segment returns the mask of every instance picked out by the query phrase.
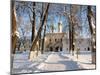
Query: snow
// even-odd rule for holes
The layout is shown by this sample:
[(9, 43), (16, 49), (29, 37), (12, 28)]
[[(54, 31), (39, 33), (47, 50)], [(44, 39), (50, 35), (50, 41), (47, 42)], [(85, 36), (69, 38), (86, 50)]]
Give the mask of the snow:
[[(43, 72), (50, 71), (60, 71), (63, 70), (61, 71), (66, 70), (70, 70), (75, 69), (73, 70), (78, 69), (79, 69), (77, 62), (75, 62), (66, 56), (62, 56), (61, 53), (59, 53), (55, 52), (55, 53), (50, 54), (45, 62), (44, 62), (38, 66), (38, 68), (43, 70)], [(52, 61), (51, 62), (51, 60), (52, 60)], [(45, 66), (42, 66), (43, 65)], [(43, 67), (40, 67), (41, 66)]]
[(74, 56), (63, 54), (63, 56), (67, 56), (72, 59), (72, 60), (77, 62), (82, 68), (80, 69), (95, 69), (95, 64), (92, 64), (92, 62), (91, 51), (81, 51), (78, 56), (78, 59), (76, 53)]
[(45, 52), (45, 53), (40, 55), (37, 57), (32, 60), (34, 61), (29, 61), (28, 57), (29, 55), (29, 51), (23, 52), (24, 53), (15, 54), (14, 57), (13, 67), (12, 72), (13, 74), (20, 73), (29, 73), (42, 72), (53, 71), (57, 71), (72, 70), (87, 69), (95, 69), (95, 65), (93, 64), (91, 64), (91, 52), (89, 51), (81, 51), (78, 56), (78, 60), (77, 57), (77, 56), (75, 53), (73, 57), (70, 53), (69, 55), (69, 53), (66, 49), (65, 51), (59, 52)]

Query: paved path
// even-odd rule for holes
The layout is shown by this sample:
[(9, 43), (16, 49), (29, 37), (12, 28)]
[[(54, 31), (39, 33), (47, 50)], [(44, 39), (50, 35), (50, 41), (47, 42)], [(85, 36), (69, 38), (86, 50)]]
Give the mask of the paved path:
[(78, 63), (74, 61), (66, 56), (62, 56), (61, 53), (57, 53), (56, 52), (52, 53), (52, 54), (48, 56), (47, 60), (39, 65), (38, 68), (42, 70), (43, 72), (48, 71), (60, 71), (63, 70), (61, 71), (66, 70), (76, 70), (80, 68), (81, 67), (77, 64)]

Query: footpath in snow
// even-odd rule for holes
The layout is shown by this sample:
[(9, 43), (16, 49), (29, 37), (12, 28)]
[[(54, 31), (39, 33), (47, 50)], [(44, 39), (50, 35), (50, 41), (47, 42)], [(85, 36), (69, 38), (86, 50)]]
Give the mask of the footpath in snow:
[(76, 63), (78, 62), (74, 61), (68, 57), (66, 56), (61, 55), (61, 53), (53, 52), (55, 53), (51, 53), (48, 57), (47, 60), (39, 65), (38, 68), (42, 70), (43, 72), (50, 71), (58, 71), (71, 70), (75, 70), (80, 69), (80, 65)]
[(28, 58), (29, 52), (27, 52), (19, 54), (15, 54), (14, 57), (13, 68), (12, 73), (27, 73), (42, 72), (53, 71), (57, 71), (72, 70), (87, 69), (95, 69), (95, 65), (93, 64), (91, 64), (91, 52), (87, 51), (89, 52), (80, 52), (80, 53), (77, 60), (76, 55), (73, 56), (67, 52), (47, 52), (39, 56), (32, 61), (29, 61)]

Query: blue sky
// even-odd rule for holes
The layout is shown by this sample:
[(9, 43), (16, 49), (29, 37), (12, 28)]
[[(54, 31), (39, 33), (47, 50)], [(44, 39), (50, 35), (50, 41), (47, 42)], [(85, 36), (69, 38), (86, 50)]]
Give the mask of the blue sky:
[[(50, 26), (52, 24), (54, 25), (55, 28), (55, 32), (57, 32), (58, 31), (58, 22), (59, 22), (59, 18), (62, 21), (63, 32), (68, 32), (68, 28), (69, 26), (68, 25), (69, 25), (69, 23), (67, 17), (63, 16), (63, 15), (61, 15), (61, 18), (60, 18), (60, 15), (56, 15), (56, 13), (54, 12), (59, 11), (60, 13), (62, 13), (63, 9), (59, 9), (59, 8), (57, 8), (57, 6), (55, 8), (53, 8), (53, 10), (51, 9), (53, 11), (53, 13), (52, 13), (48, 15), (48, 19), (49, 19), (49, 21), (47, 21), (47, 25)], [(89, 27), (88, 27), (88, 21), (86, 20), (87, 14), (86, 13), (88, 12), (84, 11), (81, 13), (81, 16), (79, 12), (77, 13), (77, 15), (79, 19), (81, 18), (82, 22), (79, 23), (81, 24), (82, 28), (81, 34), (83, 37), (87, 37), (87, 35), (89, 35)], [(21, 16), (23, 18), (23, 21), (24, 21), (25, 25), (28, 25), (31, 26), (29, 22), (30, 22), (29, 16), (28, 13), (23, 13)], [(37, 27), (37, 29), (38, 29), (39, 26), (39, 18), (38, 17), (36, 17), (36, 27)], [(28, 36), (30, 35), (31, 36), (31, 29), (27, 33), (26, 35), (28, 35)], [(85, 5), (83, 10), (87, 7)], [(47, 26), (47, 33), (49, 31)], [(58, 7), (61, 6), (58, 4)], [(62, 5), (62, 7), (65, 7)], [(59, 10), (62, 10), (62, 11), (59, 11)], [(95, 10), (95, 7), (94, 7)], [(57, 9), (56, 8), (57, 8)], [(55, 10), (54, 9), (55, 9)], [(68, 10), (67, 10), (68, 11)], [(52, 17), (52, 18), (51, 17)], [(51, 19), (50, 18), (51, 18)], [(37, 30), (38, 31), (38, 30)]]

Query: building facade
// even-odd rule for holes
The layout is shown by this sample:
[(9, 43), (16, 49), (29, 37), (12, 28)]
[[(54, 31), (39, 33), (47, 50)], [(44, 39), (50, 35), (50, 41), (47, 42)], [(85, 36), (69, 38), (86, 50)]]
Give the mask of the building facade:
[[(67, 31), (66, 33), (62, 32), (62, 22), (59, 22), (58, 25), (58, 32), (54, 32), (46, 33), (45, 40), (45, 51), (56, 51), (69, 50), (69, 43), (70, 45), (69, 40), (69, 34)], [(76, 37), (78, 38), (74, 39), (75, 40), (74, 43), (75, 43), (74, 50), (80, 49), (81, 50), (91, 50), (91, 42), (90, 38), (80, 38)]]

